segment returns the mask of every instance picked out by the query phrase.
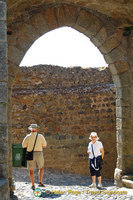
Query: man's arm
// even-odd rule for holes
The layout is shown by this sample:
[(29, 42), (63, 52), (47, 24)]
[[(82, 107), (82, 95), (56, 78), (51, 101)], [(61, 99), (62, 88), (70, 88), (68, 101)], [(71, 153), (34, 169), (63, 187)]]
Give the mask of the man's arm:
[(24, 148), (28, 147), (27, 138), (27, 136), (26, 136), (23, 141), (22, 144), (23, 149)]
[(47, 143), (44, 137), (43, 136), (43, 141), (42, 148), (46, 148), (47, 147)]

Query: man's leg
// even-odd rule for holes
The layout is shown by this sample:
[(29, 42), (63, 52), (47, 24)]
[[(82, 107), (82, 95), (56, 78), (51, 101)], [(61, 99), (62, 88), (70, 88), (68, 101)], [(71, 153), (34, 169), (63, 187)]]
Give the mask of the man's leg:
[(34, 170), (29, 170), (29, 174), (32, 185), (33, 187), (34, 185)]
[(36, 152), (36, 160), (39, 170), (39, 184), (43, 186), (42, 181), (43, 181), (44, 167), (44, 161), (43, 152)]
[(44, 167), (43, 167), (39, 169), (39, 182), (42, 183), (44, 171)]

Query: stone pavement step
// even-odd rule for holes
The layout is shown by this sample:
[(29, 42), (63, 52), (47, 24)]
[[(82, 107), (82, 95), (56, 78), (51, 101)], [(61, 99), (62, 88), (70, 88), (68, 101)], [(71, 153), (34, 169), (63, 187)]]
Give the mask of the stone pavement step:
[(129, 189), (124, 187), (122, 188), (115, 187), (112, 180), (103, 179), (102, 184), (103, 182), (103, 186), (102, 190), (100, 190), (96, 188), (88, 188), (91, 183), (91, 178), (88, 176), (79, 175), (70, 173), (66, 173), (55, 171), (45, 170), (45, 172), (43, 182), (45, 184), (45, 188), (41, 187), (38, 187), (38, 173), (36, 169), (35, 174), (35, 187), (41, 189), (41, 193), (42, 193), (40, 197), (36, 197), (32, 190), (31, 189), (31, 184), (29, 178), (28, 170), (26, 169), (21, 169), (17, 168), (13, 170), (13, 171), (16, 189), (14, 193), (14, 196), (11, 197), (11, 200), (34, 200), (43, 199), (48, 200), (52, 199), (63, 200), (116, 200), (114, 199), (121, 200), (133, 200), (133, 189)]

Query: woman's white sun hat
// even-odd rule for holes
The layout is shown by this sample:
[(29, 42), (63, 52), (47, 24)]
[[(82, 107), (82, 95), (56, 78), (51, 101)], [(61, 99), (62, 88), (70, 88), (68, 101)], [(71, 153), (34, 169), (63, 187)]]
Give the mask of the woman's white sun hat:
[(97, 140), (100, 138), (96, 135), (98, 134), (95, 132), (91, 132), (90, 136), (89, 137), (90, 141), (91, 139), (92, 141), (91, 136), (96, 137), (94, 136), (98, 137), (96, 139)]
[(30, 130), (38, 128), (37, 124), (32, 124), (27, 128)]

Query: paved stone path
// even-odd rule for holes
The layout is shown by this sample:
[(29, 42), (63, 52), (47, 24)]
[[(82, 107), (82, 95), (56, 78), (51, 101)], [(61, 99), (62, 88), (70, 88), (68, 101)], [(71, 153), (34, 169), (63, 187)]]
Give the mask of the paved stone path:
[[(91, 183), (91, 178), (87, 176), (77, 175), (69, 173), (64, 173), (55, 171), (45, 170), (44, 180), (45, 186), (45, 188), (40, 188), (42, 190), (42, 194), (40, 197), (36, 197), (31, 189), (31, 185), (29, 177), (28, 170), (24, 168), (14, 168), (13, 171), (16, 189), (14, 194), (11, 198), (11, 200), (34, 200), (43, 199), (48, 200), (52, 199), (59, 200), (108, 200), (106, 199), (113, 200), (117, 199), (120, 200), (133, 200), (133, 189), (122, 188), (118, 188), (113, 185), (113, 181), (104, 179), (102, 183), (103, 183), (103, 189), (101, 190), (95, 189), (91, 189), (88, 187)], [(35, 184), (36, 188), (39, 188), (37, 183), (38, 183), (38, 172), (36, 169), (35, 174)]]

